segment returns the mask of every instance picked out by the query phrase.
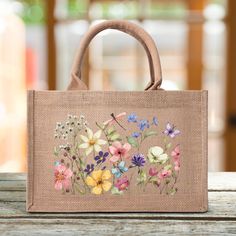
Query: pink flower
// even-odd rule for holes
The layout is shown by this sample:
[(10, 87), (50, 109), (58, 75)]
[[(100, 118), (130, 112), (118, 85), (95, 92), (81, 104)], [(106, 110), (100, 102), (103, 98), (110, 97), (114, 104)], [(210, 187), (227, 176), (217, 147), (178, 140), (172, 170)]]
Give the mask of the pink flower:
[(54, 186), (56, 190), (67, 189), (70, 187), (71, 183), (71, 178), (73, 174), (73, 173), (70, 169), (65, 167), (66, 166), (62, 164), (58, 164), (60, 165), (55, 166), (54, 172), (55, 180), (55, 186)]
[(175, 161), (174, 163), (174, 167), (175, 171), (179, 171), (180, 169), (180, 162), (179, 161)]
[(166, 178), (167, 177), (171, 176), (172, 172), (171, 170), (162, 170), (158, 175), (159, 178), (162, 179)]
[(151, 167), (149, 170), (149, 175), (152, 176), (153, 176), (157, 175), (158, 172), (156, 167)]
[(174, 167), (175, 171), (179, 171), (180, 169), (180, 152), (179, 145), (177, 145), (171, 153), (172, 158), (173, 156), (174, 162)]
[(174, 159), (175, 161), (179, 161), (180, 157), (180, 149), (178, 144), (171, 153), (171, 155)]
[(122, 144), (118, 141), (114, 141), (116, 142), (113, 142), (112, 146), (109, 147), (109, 150), (112, 155), (112, 157), (110, 159), (111, 163), (112, 161), (113, 163), (118, 161), (119, 159), (124, 158), (128, 158), (129, 156), (129, 154), (128, 153), (131, 148), (131, 145), (129, 143), (125, 143), (122, 147)]
[(124, 176), (124, 177), (117, 180), (115, 184), (115, 188), (116, 187), (120, 190), (118, 191), (126, 190), (128, 187), (130, 183), (127, 177), (128, 176)]

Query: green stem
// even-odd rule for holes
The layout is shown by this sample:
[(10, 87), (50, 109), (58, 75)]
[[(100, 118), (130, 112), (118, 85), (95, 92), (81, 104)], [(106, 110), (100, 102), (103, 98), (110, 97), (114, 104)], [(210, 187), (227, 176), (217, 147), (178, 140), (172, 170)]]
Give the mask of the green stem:
[[(83, 171), (82, 170), (80, 166), (79, 168), (77, 161), (75, 161), (77, 168), (80, 174), (82, 180), (84, 184), (84, 187), (85, 185), (88, 190), (89, 188), (87, 185), (83, 175)], [(79, 157), (80, 161), (81, 161), (81, 160)]]
[(109, 140), (108, 135), (105, 130), (105, 128), (103, 128), (96, 122), (97, 127), (102, 130), (102, 131), (104, 134), (109, 145), (111, 145), (111, 141)]

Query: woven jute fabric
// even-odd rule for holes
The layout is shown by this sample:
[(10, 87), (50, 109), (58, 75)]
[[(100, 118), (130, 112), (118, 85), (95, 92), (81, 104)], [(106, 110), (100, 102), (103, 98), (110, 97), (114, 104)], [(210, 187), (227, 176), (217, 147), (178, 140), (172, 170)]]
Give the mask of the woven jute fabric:
[[(27, 211), (34, 212), (202, 212), (207, 211), (208, 200), (207, 183), (207, 91), (159, 91), (131, 92), (77, 91), (28, 91), (28, 170), (27, 193)], [(59, 121), (64, 120), (68, 114), (80, 115), (83, 114), (90, 121), (91, 129), (96, 130), (95, 121), (105, 121), (111, 113), (118, 114), (124, 112), (130, 113), (134, 112), (141, 117), (151, 117), (155, 114), (158, 118), (159, 124), (157, 125), (164, 127), (167, 121), (170, 121), (177, 125), (182, 134), (178, 136), (178, 141), (181, 145), (181, 168), (177, 184), (178, 190), (175, 195), (169, 195), (161, 194), (154, 188), (148, 187), (145, 192), (141, 190), (136, 186), (132, 186), (125, 194), (117, 196), (107, 192), (99, 196), (92, 194), (81, 195), (75, 194), (62, 194), (54, 189), (54, 159), (53, 151), (55, 144), (54, 134), (55, 124)], [(151, 141), (144, 144), (143, 150), (147, 150), (150, 145), (154, 146), (160, 144), (160, 138), (157, 136), (151, 139)]]

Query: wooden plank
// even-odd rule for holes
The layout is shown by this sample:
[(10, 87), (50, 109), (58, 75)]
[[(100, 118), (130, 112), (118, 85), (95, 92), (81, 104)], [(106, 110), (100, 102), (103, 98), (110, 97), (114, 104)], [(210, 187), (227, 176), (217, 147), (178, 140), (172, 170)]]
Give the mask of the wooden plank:
[(236, 191), (236, 172), (210, 172), (208, 175), (208, 190), (211, 191)]
[(25, 202), (0, 202), (0, 219), (13, 218), (26, 218), (33, 219), (44, 218), (51, 219), (55, 218), (78, 219), (92, 219), (94, 218), (99, 219), (103, 218), (104, 219), (159, 219), (175, 219), (179, 220), (183, 219), (188, 220), (232, 220), (236, 221), (236, 192), (209, 192), (209, 211), (206, 213), (67, 213), (69, 214), (57, 213), (53, 214), (49, 213), (27, 213), (25, 210)]
[(0, 191), (0, 202), (25, 202), (26, 200), (26, 192), (24, 191)]
[(229, 221), (195, 221), (173, 220), (146, 220), (118, 219), (87, 219), (82, 221), (74, 219), (54, 219), (49, 221), (44, 219), (36, 220), (35, 219), (31, 220), (18, 219), (9, 221), (5, 220), (0, 221), (1, 226), (0, 231), (1, 234), (14, 235), (61, 235), (67, 236), (74, 235), (97, 235), (95, 234), (104, 235), (151, 235), (189, 235), (191, 231), (191, 235), (206, 235), (208, 232), (212, 235), (231, 235), (236, 232), (236, 226), (235, 222)]
[(4, 181), (6, 180), (10, 181), (15, 180), (24, 180), (25, 182), (26, 178), (26, 174), (24, 173), (0, 173), (0, 181)]
[(14, 181), (0, 181), (0, 191), (26, 191), (26, 181), (20, 180), (21, 181), (16, 180)]
[[(208, 187), (209, 191), (236, 191), (236, 172), (209, 172), (208, 177)], [(22, 173), (0, 173), (0, 191), (5, 190), (16, 190), (22, 191), (25, 190), (25, 186), (26, 174)], [(8, 189), (7, 188), (8, 183), (9, 185)], [(14, 188), (15, 185), (15, 189)]]

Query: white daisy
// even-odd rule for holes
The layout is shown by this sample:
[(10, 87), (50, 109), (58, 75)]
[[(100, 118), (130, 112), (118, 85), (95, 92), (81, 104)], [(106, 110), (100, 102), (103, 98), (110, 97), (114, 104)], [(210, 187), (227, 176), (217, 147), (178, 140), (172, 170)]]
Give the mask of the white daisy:
[(101, 130), (98, 130), (94, 135), (93, 132), (91, 129), (87, 128), (87, 137), (83, 135), (80, 135), (80, 137), (83, 142), (83, 143), (79, 145), (79, 148), (83, 149), (87, 149), (85, 150), (85, 154), (88, 156), (93, 150), (96, 152), (98, 152), (102, 150), (100, 146), (103, 145), (104, 145), (108, 142), (104, 141), (106, 140), (100, 139), (102, 132)]

